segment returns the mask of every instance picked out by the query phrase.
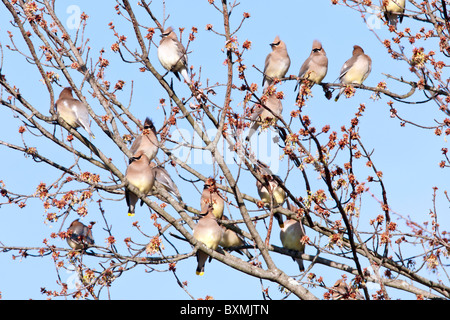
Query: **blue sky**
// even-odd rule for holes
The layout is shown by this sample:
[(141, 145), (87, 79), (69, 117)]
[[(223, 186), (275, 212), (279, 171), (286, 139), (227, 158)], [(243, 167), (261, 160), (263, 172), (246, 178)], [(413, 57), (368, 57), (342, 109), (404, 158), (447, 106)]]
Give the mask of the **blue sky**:
[[(410, 126), (400, 127), (398, 120), (389, 118), (388, 98), (383, 96), (380, 101), (372, 101), (370, 92), (359, 90), (352, 99), (341, 98), (338, 103), (324, 98), (321, 88), (316, 86), (305, 110), (317, 128), (330, 123), (332, 130), (338, 131), (342, 125), (348, 125), (361, 103), (366, 103), (366, 111), (360, 122), (360, 134), (368, 150), (374, 150), (373, 159), (376, 166), (382, 172), (392, 210), (421, 222), (429, 219), (427, 214), (432, 207), (432, 189), (435, 185), (440, 190), (437, 205), (443, 230), (449, 225), (449, 218), (442, 215), (449, 212), (442, 193), (448, 185), (448, 171), (439, 168), (442, 147), (449, 147), (445, 136), (437, 137), (432, 132)], [(247, 39), (252, 41), (252, 48), (244, 55), (248, 79), (260, 85), (261, 75), (252, 65), (262, 70), (273, 39), (277, 35), (286, 42), (291, 59), (289, 74), (296, 74), (309, 54), (313, 39), (321, 40), (330, 62), (325, 82), (335, 82), (342, 64), (351, 56), (353, 44), (360, 44), (373, 60), (372, 72), (364, 84), (375, 86), (386, 78), (382, 72), (417, 80), (407, 73), (406, 63), (393, 61), (357, 12), (340, 6), (333, 6), (329, 0), (311, 1), (262, 1), (242, 1), (232, 14), (232, 26), (236, 27), (245, 11), (251, 14), (237, 35), (240, 45)], [(95, 63), (101, 48), (105, 49), (104, 57), (110, 60), (111, 66), (105, 74), (112, 85), (119, 79), (126, 82), (124, 91), (117, 96), (124, 104), (128, 104), (132, 79), (133, 83), (133, 97), (130, 109), (140, 120), (150, 115), (159, 129), (165, 118), (158, 101), (162, 98), (169, 99), (149, 73), (140, 73), (137, 65), (123, 65), (109, 47), (115, 40), (107, 23), (113, 22), (118, 33), (128, 35), (128, 47), (135, 48), (131, 26), (115, 13), (113, 1), (107, 6), (105, 1), (74, 1), (56, 3), (59, 18), (70, 28), (73, 4), (89, 15), (85, 37), (90, 39), (91, 57)], [(219, 33), (223, 28), (220, 14), (206, 1), (183, 1), (167, 0), (165, 12), (170, 14), (165, 26), (185, 27), (184, 43), (192, 26), (198, 27), (196, 39), (190, 46), (189, 65), (193, 65), (196, 72), (202, 66), (202, 82), (224, 83), (226, 74), (223, 52), (224, 40), (204, 28), (210, 22)], [(177, 263), (177, 274), (181, 281), (188, 281), (188, 291), (196, 298), (203, 298), (208, 295), (218, 299), (258, 299), (262, 298), (261, 289), (268, 287), (273, 298), (281, 297), (276, 284), (245, 276), (215, 260), (207, 265), (204, 277), (195, 276), (195, 257)], [(11, 259), (12, 252), (0, 254), (0, 291), (4, 299), (45, 299), (39, 288), (58, 290), (56, 268), (50, 257), (41, 258)], [(6, 205), (0, 206), (0, 242), (6, 245), (41, 247), (43, 238), (50, 239), (50, 233), (58, 231), (60, 224), (44, 224), (45, 213), (41, 201), (32, 198), (23, 209)], [(177, 284), (173, 274), (156, 265), (154, 271), (138, 267), (117, 279), (110, 290), (112, 299), (185, 299), (190, 298)], [(20, 153), (2, 146), (0, 177), (9, 190), (31, 195), (40, 182), (52, 183), (61, 174), (44, 164), (34, 162)], [(9, 42), (7, 30), (13, 30), (7, 18), (0, 21), (0, 41), (3, 46), (3, 72), (11, 83), (17, 85), (25, 97), (29, 97), (39, 111), (47, 113), (50, 101), (37, 71), (24, 62), (23, 58), (5, 47)], [(144, 207), (138, 207), (136, 217), (127, 218), (125, 201), (103, 200), (103, 206), (119, 246), (124, 250), (123, 239), (131, 235), (136, 242), (146, 241), (131, 225), (136, 220), (148, 234), (154, 234), (155, 230)], [(394, 104), (400, 114), (406, 118), (418, 121), (425, 125), (434, 125), (434, 119), (443, 119), (436, 106), (432, 103), (412, 105)], [(18, 128), (22, 123), (5, 107), (0, 122), (0, 140), (22, 145)], [(112, 158), (117, 167), (125, 171), (127, 159), (102, 134), (99, 128), (94, 127), (93, 131), (103, 152)], [(73, 155), (61, 152), (52, 144), (39, 145), (41, 140), (28, 134), (25, 141), (31, 146), (36, 142), (39, 152), (54, 157), (66, 165), (73, 163)], [(97, 203), (92, 201), (88, 206), (89, 213), (83, 222), (96, 221), (93, 231), (96, 242), (101, 245), (107, 236)], [(200, 194), (188, 182), (175, 179), (183, 196), (191, 206), (199, 207)], [(295, 109), (294, 81), (279, 85), (286, 95), (283, 116), (288, 119), (290, 111)], [(366, 198), (361, 208), (362, 224), (380, 213), (376, 200)], [(298, 267), (290, 257), (272, 254), (275, 260), (288, 275), (298, 275)], [(331, 286), (342, 274), (316, 265), (313, 272), (324, 277)], [(202, 162), (193, 167), (208, 176), (214, 173), (206, 155)], [(138, 18), (145, 26), (154, 27), (154, 23), (133, 2)], [(156, 47), (150, 49), (150, 59), (161, 74), (165, 72), (157, 60)], [(257, 195), (253, 180), (247, 180), (241, 189), (256, 197)], [(409, 88), (387, 80), (388, 88), (396, 92), (405, 93)], [(188, 94), (188, 89), (174, 78), (174, 85), (180, 97)], [(287, 184), (300, 195), (304, 187), (296, 185), (296, 176), (291, 176)], [(151, 7), (158, 17), (162, 17), (162, 6), (154, 0)], [(93, 108), (100, 111), (101, 107), (87, 92), (86, 87), (84, 93)], [(61, 280), (71, 282), (74, 272), (60, 271)], [(98, 261), (86, 256), (84, 261), (90, 266), (99, 270)], [(375, 30), (382, 38), (390, 36), (384, 25)], [(416, 23), (405, 19), (402, 26), (418, 29)], [(190, 247), (174, 239), (169, 239), (189, 253)], [(241, 113), (240, 98), (237, 94), (232, 103)], [(273, 243), (279, 245), (278, 232), (276, 227), (272, 234)], [(223, 100), (221, 89), (217, 89), (216, 103), (221, 104)], [(66, 246), (65, 242), (52, 238), (51, 243), (57, 246)], [(379, 197), (379, 187), (373, 184), (371, 191)], [(286, 171), (285, 164), (280, 163), (280, 176)], [(228, 214), (238, 218), (238, 212), (232, 208)], [(311, 240), (317, 240), (317, 235), (307, 230)], [(8, 16), (3, 5), (0, 10), (1, 17)], [(22, 41), (16, 36), (17, 45), (25, 49)], [(65, 224), (65, 228), (75, 215), (71, 214)], [(315, 250), (309, 247), (305, 253), (314, 254)], [(324, 291), (314, 291), (320, 298)], [(417, 101), (424, 97), (418, 92)], [(172, 167), (167, 169), (176, 176)], [(188, 128), (180, 122), (180, 128)], [(170, 251), (170, 244), (164, 246)]]

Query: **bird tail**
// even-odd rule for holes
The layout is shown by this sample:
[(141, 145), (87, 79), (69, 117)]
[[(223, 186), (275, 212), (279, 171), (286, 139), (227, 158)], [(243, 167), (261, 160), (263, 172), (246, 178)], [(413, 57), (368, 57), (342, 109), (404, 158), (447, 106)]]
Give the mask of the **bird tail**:
[(188, 84), (191, 84), (191, 80), (189, 76), (186, 68), (184, 68), (180, 71), (181, 73), (181, 74), (185, 80)]

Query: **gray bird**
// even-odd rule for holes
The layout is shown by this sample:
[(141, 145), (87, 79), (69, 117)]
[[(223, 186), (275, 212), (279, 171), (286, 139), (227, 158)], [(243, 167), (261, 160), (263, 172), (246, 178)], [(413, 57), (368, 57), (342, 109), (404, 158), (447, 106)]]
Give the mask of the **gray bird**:
[[(392, 25), (396, 27), (398, 22), (402, 22), (404, 14), (406, 1), (404, 0), (381, 0), (380, 2), (383, 9), (385, 18), (388, 24), (388, 25)], [(386, 3), (386, 5), (383, 4)]]
[(277, 35), (274, 40), (270, 45), (272, 47), (272, 51), (267, 56), (265, 60), (264, 75), (263, 81), (262, 83), (264, 90), (274, 82), (274, 78), (281, 79), (285, 76), (289, 69), (291, 61), (287, 51), (286, 45)]
[(172, 27), (168, 27), (161, 35), (162, 38), (159, 45), (157, 52), (159, 61), (164, 68), (168, 71), (173, 72), (177, 79), (181, 81), (179, 74), (180, 73), (188, 84), (192, 83), (188, 75), (187, 58), (186, 51), (183, 45), (179, 42), (175, 33)]
[[(367, 78), (371, 71), (372, 65), (372, 61), (370, 57), (364, 53), (364, 51), (359, 45), (354, 45), (353, 50), (352, 57), (344, 63), (341, 69), (339, 79), (341, 83), (345, 85), (358, 84), (362, 84)], [(344, 91), (345, 91), (345, 87), (342, 87), (339, 92), (335, 99), (336, 102)]]
[[(155, 180), (155, 173), (153, 169), (150, 165), (150, 162), (143, 150), (139, 151), (132, 157), (126, 171), (125, 177), (128, 182), (136, 187), (141, 192), (147, 195), (152, 190)], [(126, 202), (128, 206), (128, 216), (134, 216), (135, 212), (135, 206), (139, 198), (132, 192), (125, 188), (125, 194)], [(141, 200), (141, 206), (143, 203)]]
[(212, 179), (209, 179), (205, 182), (200, 201), (201, 211), (205, 212), (211, 204), (213, 214), (217, 219), (221, 219), (224, 211), (224, 200), (219, 193)]
[(301, 66), (298, 76), (302, 80), (298, 80), (294, 90), (296, 91), (303, 79), (308, 80), (313, 84), (320, 84), (326, 75), (328, 68), (328, 59), (325, 51), (320, 41), (314, 39), (313, 43), (312, 48), (310, 55)]
[(92, 138), (95, 138), (90, 128), (90, 123), (88, 110), (85, 104), (77, 99), (74, 98), (72, 94), (72, 87), (66, 87), (61, 92), (58, 99), (55, 104), (56, 110), (60, 117), (72, 127), (76, 129), (80, 126), (87, 131)]
[(144, 152), (150, 161), (154, 159), (158, 151), (158, 147), (159, 143), (158, 141), (156, 129), (151, 119), (147, 117), (144, 123), (144, 129), (143, 133), (137, 136), (130, 148), (130, 152), (134, 155), (139, 151), (144, 151)]
[[(206, 211), (202, 210), (200, 213), (201, 217), (196, 225), (193, 230), (193, 235), (195, 239), (202, 242), (209, 248), (215, 250), (217, 249), (222, 238), (223, 233), (223, 229), (218, 224), (214, 215), (212, 206), (208, 206)], [(205, 264), (209, 256), (209, 255), (198, 249), (196, 254), (197, 260), (196, 275), (204, 275)]]
[[(251, 115), (251, 123), (249, 133), (245, 140), (249, 141), (251, 137), (261, 125), (265, 123), (267, 120), (272, 119), (274, 124), (278, 120), (277, 116), (281, 118), (282, 114), (283, 107), (280, 99), (277, 98), (275, 94), (271, 94), (273, 95), (269, 95), (263, 104), (266, 108), (260, 105), (256, 105)], [(268, 108), (269, 110), (265, 109)]]
[[(223, 233), (222, 238), (220, 242), (220, 246), (225, 249), (236, 247), (240, 247), (246, 244), (243, 238), (238, 234), (232, 230), (222, 225), (221, 228), (223, 229)], [(235, 249), (233, 250), (239, 253), (242, 254), (244, 253), (247, 256), (250, 261), (253, 257), (249, 251), (245, 248), (243, 249)], [(223, 214), (222, 220), (224, 220), (228, 221), (230, 219), (224, 215)]]
[[(280, 239), (284, 248), (297, 251), (304, 254), (305, 248), (305, 244), (301, 241), (305, 233), (303, 226), (300, 222), (294, 219), (288, 218), (283, 222), (283, 215), (277, 212), (274, 216), (277, 220), (280, 227)], [(302, 258), (293, 258), (297, 263), (301, 272), (305, 270)], [(296, 207), (287, 202), (289, 210), (296, 212)]]
[(74, 250), (79, 250), (87, 248), (89, 246), (94, 244), (91, 228), (87, 227), (83, 223), (79, 222), (79, 219), (75, 219), (70, 225), (67, 231), (67, 235), (66, 240), (70, 247)]
[(173, 194), (181, 203), (182, 199), (181, 195), (179, 191), (179, 190), (167, 171), (163, 167), (158, 165), (153, 162), (151, 162), (150, 166), (152, 167), (155, 175), (155, 181), (159, 183), (163, 186), (165, 190)]

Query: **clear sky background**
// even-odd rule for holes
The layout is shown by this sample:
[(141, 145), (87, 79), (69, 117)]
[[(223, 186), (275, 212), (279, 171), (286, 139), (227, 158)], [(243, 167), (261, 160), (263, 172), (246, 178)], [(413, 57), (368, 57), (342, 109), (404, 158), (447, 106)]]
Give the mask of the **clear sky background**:
[[(239, 24), (243, 11), (251, 14), (237, 35), (240, 46), (247, 39), (252, 41), (252, 47), (244, 56), (249, 80), (261, 85), (261, 74), (251, 66), (263, 69), (265, 57), (271, 50), (269, 45), (278, 34), (286, 43), (291, 59), (289, 74), (297, 74), (303, 62), (308, 56), (314, 39), (321, 40), (329, 60), (328, 74), (323, 82), (335, 82), (342, 64), (351, 56), (353, 45), (359, 44), (373, 60), (372, 72), (364, 84), (375, 86), (383, 79), (392, 91), (404, 94), (409, 88), (386, 79), (383, 72), (414, 81), (405, 62), (394, 62), (356, 11), (339, 6), (333, 6), (329, 0), (309, 1), (242, 1), (232, 14), (232, 30)], [(443, 191), (448, 187), (448, 170), (439, 168), (442, 147), (449, 147), (446, 137), (435, 136), (433, 132), (409, 126), (401, 127), (398, 120), (390, 118), (388, 103), (391, 99), (384, 96), (378, 101), (370, 100), (371, 92), (359, 90), (352, 99), (341, 98), (337, 103), (324, 97), (321, 87), (316, 86), (305, 110), (317, 129), (329, 123), (332, 130), (338, 131), (342, 125), (348, 126), (361, 102), (366, 104), (366, 112), (360, 120), (360, 134), (367, 149), (374, 150), (373, 159), (377, 169), (383, 171), (383, 179), (388, 192), (388, 200), (392, 210), (420, 222), (429, 220), (428, 212), (432, 207), (433, 186), (439, 188), (437, 206), (442, 229), (449, 229), (448, 204), (444, 199)], [(113, 86), (118, 79), (127, 83), (118, 97), (124, 104), (128, 104), (132, 79), (134, 84), (130, 110), (141, 120), (150, 115), (159, 129), (165, 119), (158, 100), (168, 98), (149, 73), (139, 73), (139, 65), (124, 65), (109, 47), (116, 41), (107, 23), (113, 22), (117, 32), (128, 36), (128, 47), (135, 48), (131, 25), (114, 11), (115, 2), (99, 1), (56, 1), (57, 11), (61, 21), (70, 29), (74, 4), (89, 16), (85, 37), (90, 39), (91, 57), (95, 63), (101, 48), (105, 49), (104, 57), (110, 60), (111, 65), (106, 72), (106, 76)], [(220, 14), (206, 1), (184, 1), (166, 0), (166, 13), (170, 14), (165, 26), (184, 27), (186, 31), (183, 38), (184, 44), (192, 26), (199, 28), (196, 39), (190, 46), (189, 65), (193, 65), (196, 72), (201, 65), (203, 83), (208, 78), (210, 84), (225, 82), (227, 69), (223, 64), (225, 57), (222, 51), (225, 40), (204, 29), (207, 24), (212, 24), (217, 31), (222, 32), (223, 24)], [(215, 260), (207, 264), (204, 277), (195, 276), (196, 259), (192, 258), (177, 263), (177, 274), (181, 281), (188, 281), (188, 291), (196, 298), (203, 298), (208, 295), (218, 299), (262, 299), (261, 288), (269, 288), (270, 295), (275, 298), (282, 297), (276, 284), (245, 276)], [(11, 252), (0, 254), (0, 290), (3, 299), (46, 299), (39, 289), (59, 290), (55, 265), (50, 257), (13, 260)], [(59, 231), (60, 223), (44, 224), (45, 214), (41, 200), (31, 199), (23, 209), (7, 205), (0, 206), (0, 241), (3, 245), (18, 246), (42, 246), (44, 237), (57, 246), (67, 247), (65, 241), (50, 238), (50, 233)], [(185, 299), (190, 298), (177, 284), (172, 272), (166, 272), (164, 266), (150, 270), (140, 266), (122, 276), (109, 288), (112, 299)], [(16, 32), (9, 22), (11, 18), (4, 6), (0, 6), (0, 40), (3, 50), (3, 73), (42, 113), (48, 113), (50, 100), (37, 70), (24, 62), (23, 57), (7, 49), (8, 30)], [(61, 173), (42, 163), (36, 163), (22, 154), (1, 146), (0, 176), (7, 188), (18, 193), (31, 194), (40, 182), (52, 183)], [(125, 201), (103, 200), (103, 206), (120, 250), (126, 251), (122, 240), (130, 236), (137, 242), (146, 242), (145, 238), (137, 233), (131, 224), (137, 220), (147, 234), (156, 234), (145, 207), (138, 207), (136, 217), (128, 218)], [(400, 114), (407, 119), (431, 126), (442, 117), (435, 103), (424, 104), (394, 104)], [(3, 108), (0, 120), (0, 140), (22, 145), (18, 129), (21, 123), (8, 108)], [(45, 155), (50, 156), (67, 165), (73, 163), (73, 155), (63, 152), (51, 144), (39, 145), (41, 140), (27, 134), (27, 143)], [(95, 141), (124, 173), (126, 166), (126, 160), (94, 124)], [(88, 206), (89, 214), (82, 222), (96, 221), (93, 231), (96, 242), (101, 246), (107, 236), (97, 203), (92, 201)], [(200, 193), (189, 184), (178, 178), (173, 168), (168, 168), (178, 185), (186, 202), (191, 206), (199, 207)], [(285, 92), (283, 116), (288, 119), (290, 111), (295, 109), (294, 81), (289, 81), (278, 87)], [(377, 201), (366, 197), (360, 213), (365, 223), (380, 213)], [(298, 268), (291, 258), (271, 253), (275, 260), (288, 275), (298, 275)], [(330, 287), (342, 274), (316, 265), (313, 272), (324, 278)], [(206, 156), (193, 167), (207, 176), (214, 174)], [(139, 20), (148, 27), (155, 27), (153, 21), (132, 1)], [(391, 37), (385, 26), (374, 18), (373, 26), (382, 39)], [(287, 183), (298, 196), (302, 194), (303, 186), (294, 175)], [(257, 193), (253, 180), (249, 180), (240, 188), (257, 198)], [(165, 72), (157, 59), (156, 48), (151, 47), (150, 59), (161, 74)], [(154, 0), (151, 7), (161, 22), (163, 13), (160, 1)], [(75, 272), (60, 271), (61, 281), (69, 283), (75, 279)], [(189, 90), (174, 78), (174, 85), (179, 96), (186, 96)], [(84, 93), (93, 108), (103, 114), (101, 106), (84, 89)], [(100, 271), (98, 260), (85, 256), (85, 263)], [(418, 24), (406, 18), (401, 26), (419, 30)], [(171, 237), (173, 243), (190, 253), (189, 246)], [(279, 245), (278, 228), (274, 227), (272, 243)], [(241, 112), (240, 97), (236, 95), (232, 105)], [(222, 90), (218, 89), (215, 101), (220, 105), (223, 101)], [(225, 214), (238, 218), (240, 214), (233, 208)], [(379, 185), (370, 185), (372, 193), (379, 195)], [(283, 175), (287, 169), (281, 162), (278, 174)], [(75, 217), (73, 213), (65, 222), (64, 230)], [(307, 229), (307, 233), (314, 242), (318, 236)], [(424, 97), (418, 92), (412, 99), (421, 101)], [(23, 41), (16, 36), (17, 45), (24, 49)], [(306, 253), (315, 255), (315, 249), (308, 247)], [(324, 291), (311, 289), (321, 298)], [(170, 244), (165, 243), (168, 255), (171, 251)], [(67, 85), (61, 74), (61, 85)], [(55, 84), (54, 89), (57, 94), (61, 91)], [(200, 191), (203, 184), (197, 183), (197, 187)], [(79, 84), (82, 78), (75, 76)], [(59, 127), (55, 134), (61, 135)], [(404, 298), (414, 298), (411, 294)], [(158, 30), (155, 39), (159, 40)]]

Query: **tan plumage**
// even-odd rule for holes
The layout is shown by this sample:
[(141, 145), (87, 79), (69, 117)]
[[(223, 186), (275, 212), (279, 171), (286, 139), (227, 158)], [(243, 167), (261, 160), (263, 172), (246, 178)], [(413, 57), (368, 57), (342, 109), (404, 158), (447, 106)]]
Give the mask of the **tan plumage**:
[(263, 82), (262, 82), (264, 90), (274, 82), (274, 78), (281, 79), (285, 76), (289, 69), (291, 61), (289, 56), (287, 50), (286, 44), (277, 36), (274, 40), (270, 45), (272, 47), (272, 51), (267, 56), (265, 60), (264, 75)]
[(385, 18), (388, 24), (396, 27), (398, 22), (402, 22), (404, 14), (406, 2), (405, 0), (381, 0), (380, 3), (383, 9)]
[(91, 131), (90, 127), (90, 123), (88, 110), (85, 104), (77, 99), (74, 98), (72, 92), (72, 87), (65, 87), (61, 92), (58, 99), (55, 104), (56, 110), (60, 117), (72, 127), (76, 129), (80, 126), (87, 131), (92, 138), (96, 138)]
[(331, 296), (333, 300), (361, 300), (365, 299), (363, 297), (357, 288), (354, 288), (348, 285), (345, 280), (345, 279), (340, 278), (342, 279), (337, 280), (333, 287), (334, 288), (331, 288), (332, 293)]
[[(277, 98), (275, 94), (265, 97), (265, 99), (261, 98), (263, 104), (266, 108), (259, 104), (255, 105), (254, 109), (251, 115), (251, 124), (248, 136), (246, 138), (247, 141), (249, 141), (251, 137), (256, 131), (259, 127), (270, 119), (272, 123), (276, 123), (277, 119), (282, 116), (283, 107), (280, 99)], [(269, 110), (265, 109), (268, 108)]]
[[(301, 79), (309, 80), (311, 82), (311, 86), (315, 84), (320, 84), (326, 75), (328, 68), (328, 59), (320, 41), (314, 39), (311, 52), (309, 56), (302, 65), (299, 72), (298, 77)], [(295, 90), (297, 90), (297, 88), (303, 80), (299, 80), (296, 85)]]
[[(198, 222), (193, 231), (193, 237), (199, 241), (203, 242), (208, 248), (215, 250), (217, 249), (222, 238), (223, 230), (218, 224), (214, 215), (212, 212), (213, 210), (212, 206), (208, 206), (206, 210), (201, 210), (201, 217)], [(197, 258), (197, 262), (196, 275), (203, 275), (206, 261), (209, 255), (204, 252), (198, 249), (196, 254)]]
[[(303, 254), (305, 249), (305, 244), (301, 241), (305, 233), (303, 226), (300, 222), (294, 219), (288, 218), (283, 222), (283, 215), (279, 213), (275, 213), (274, 215), (278, 221), (280, 228), (280, 239), (284, 248), (297, 251)], [(305, 270), (304, 268), (303, 259), (299, 258), (293, 258), (297, 263), (301, 272)], [(288, 201), (288, 209), (296, 213), (296, 207), (291, 205)]]
[(150, 161), (154, 159), (158, 151), (158, 146), (159, 142), (158, 141), (156, 129), (152, 121), (148, 118), (146, 118), (144, 124), (144, 129), (143, 133), (136, 137), (130, 149), (131, 154), (135, 154), (139, 151), (144, 151), (144, 152)]
[[(246, 244), (245, 243), (245, 242), (241, 236), (232, 230), (222, 225), (221, 227), (223, 230), (223, 234), (220, 242), (220, 246), (225, 249), (227, 249), (235, 247), (240, 247)], [(237, 252), (241, 254), (243, 253), (250, 259), (254, 258), (253, 257), (248, 250), (249, 249), (243, 248), (245, 249), (233, 249)], [(222, 220), (224, 220), (228, 221), (230, 219), (224, 215), (223, 214)]]
[(204, 185), (200, 201), (201, 211), (206, 212), (208, 206), (211, 204), (213, 208), (212, 212), (217, 219), (221, 219), (224, 211), (224, 200), (219, 193), (213, 179), (208, 179)]
[(67, 235), (66, 240), (70, 247), (75, 250), (79, 250), (87, 248), (90, 245), (94, 244), (92, 233), (92, 229), (86, 226), (77, 219), (70, 224), (70, 225), (67, 231)]
[[(371, 58), (365, 54), (363, 49), (360, 46), (356, 45), (353, 48), (352, 57), (344, 63), (341, 69), (339, 79), (341, 83), (345, 85), (358, 84), (362, 84), (371, 72), (372, 62)], [(346, 87), (342, 87), (339, 92), (335, 99), (336, 102), (342, 93), (343, 93)]]
[(186, 51), (183, 45), (179, 42), (175, 33), (172, 27), (168, 27), (161, 35), (162, 38), (159, 45), (157, 52), (159, 61), (164, 68), (168, 71), (173, 72), (176, 77), (181, 81), (181, 79), (178, 73), (180, 73), (189, 85), (191, 81), (188, 75), (187, 58)]
[[(125, 176), (127, 181), (132, 185), (139, 189), (139, 191), (145, 194), (149, 194), (153, 187), (155, 179), (155, 174), (148, 158), (142, 150), (136, 153), (130, 160), (130, 164), (127, 168)], [(135, 206), (138, 200), (137, 196), (126, 188), (125, 193), (126, 200), (128, 207), (128, 215), (132, 217), (135, 213)]]

